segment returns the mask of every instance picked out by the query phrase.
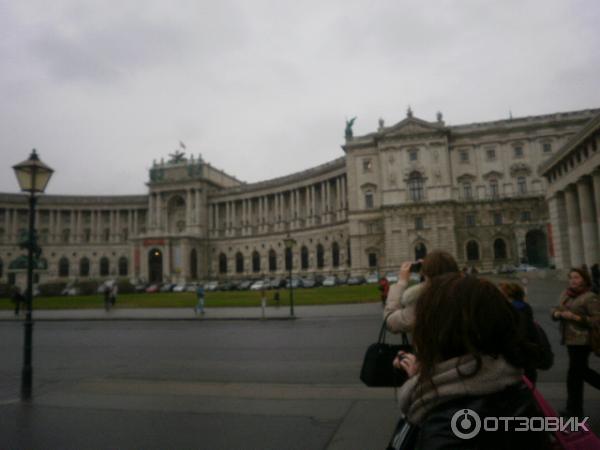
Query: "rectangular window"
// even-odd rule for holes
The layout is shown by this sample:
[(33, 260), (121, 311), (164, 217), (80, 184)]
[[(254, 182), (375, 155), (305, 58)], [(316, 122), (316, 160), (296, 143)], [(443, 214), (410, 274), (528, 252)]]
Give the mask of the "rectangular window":
[(514, 157), (517, 158), (522, 158), (524, 154), (522, 146), (515, 146), (514, 149)]
[(373, 193), (369, 192), (365, 194), (365, 206), (367, 209), (371, 209), (374, 208), (374, 202)]
[(495, 149), (487, 149), (486, 152), (486, 157), (488, 161), (492, 161), (496, 160), (496, 153)]
[(527, 187), (526, 178), (524, 177), (518, 177), (517, 180), (517, 190), (518, 194), (526, 194), (527, 192)]
[(471, 227), (475, 226), (476, 224), (475, 214), (467, 214), (465, 220), (466, 226)]
[(414, 162), (418, 160), (418, 151), (416, 150), (412, 150), (410, 151), (409, 152), (409, 161)]
[(495, 198), (497, 198), (499, 195), (498, 183), (497, 180), (491, 180), (489, 185), (490, 193), (490, 197)]
[(472, 187), (471, 183), (464, 183), (463, 186), (463, 190), (464, 198), (468, 200), (471, 200), (472, 198)]
[(468, 163), (469, 161), (469, 153), (467, 150), (464, 150), (460, 151), (460, 162), (463, 163)]
[(421, 217), (416, 217), (415, 220), (415, 229), (418, 230), (423, 230), (424, 228), (423, 218)]
[(377, 254), (375, 253), (369, 253), (368, 257), (369, 263), (369, 267), (372, 268), (376, 268), (377, 266)]
[(544, 153), (548, 153), (552, 151), (552, 147), (551, 143), (543, 143), (543, 151)]
[(520, 215), (520, 218), (521, 222), (527, 222), (531, 221), (531, 212), (529, 211), (522, 211)]
[(372, 170), (372, 160), (370, 159), (364, 159), (363, 162), (363, 172), (371, 172)]
[(493, 219), (494, 225), (502, 225), (503, 221), (502, 217), (502, 213), (498, 212), (494, 212), (493, 215)]

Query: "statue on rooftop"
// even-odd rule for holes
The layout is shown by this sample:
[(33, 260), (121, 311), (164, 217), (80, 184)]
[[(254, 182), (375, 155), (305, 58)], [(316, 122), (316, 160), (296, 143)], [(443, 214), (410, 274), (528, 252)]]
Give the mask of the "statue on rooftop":
[(354, 117), (349, 120), (346, 120), (345, 137), (347, 139), (352, 139), (353, 137), (353, 132), (352, 128), (355, 121), (357, 117)]

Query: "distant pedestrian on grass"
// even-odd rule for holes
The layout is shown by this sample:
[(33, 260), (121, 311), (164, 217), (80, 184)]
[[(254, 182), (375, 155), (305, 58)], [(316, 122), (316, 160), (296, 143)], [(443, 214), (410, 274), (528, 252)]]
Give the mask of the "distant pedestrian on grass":
[(118, 294), (118, 286), (116, 282), (114, 282), (111, 289), (110, 290), (110, 300), (111, 306), (115, 306)]
[(382, 277), (379, 281), (380, 299), (381, 297), (382, 305), (385, 307), (386, 300), (389, 292), (390, 284), (387, 278), (386, 277)]
[(279, 308), (280, 304), (280, 293), (279, 288), (276, 288), (275, 292), (274, 293), (273, 299), (277, 308)]
[(196, 290), (197, 299), (197, 303), (195, 307), (195, 313), (196, 315), (200, 313), (200, 314), (204, 315), (205, 313), (204, 306), (205, 308), (205, 292), (203, 284), (199, 284)]
[(25, 302), (25, 298), (21, 292), (20, 288), (17, 286), (15, 286), (11, 297), (15, 307), (14, 312), (15, 316), (18, 316), (20, 312), (21, 303)]
[(105, 311), (109, 311), (111, 304), (111, 298), (110, 300), (111, 293), (111, 289), (109, 285), (105, 284), (103, 289), (104, 303)]

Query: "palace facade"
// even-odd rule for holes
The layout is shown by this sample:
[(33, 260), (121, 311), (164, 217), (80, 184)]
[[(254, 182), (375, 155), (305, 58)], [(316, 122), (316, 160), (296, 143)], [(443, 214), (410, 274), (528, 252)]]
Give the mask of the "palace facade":
[[(565, 246), (575, 237), (573, 212), (566, 192), (566, 204), (548, 190), (565, 159), (562, 155), (568, 145), (576, 153), (596, 155), (597, 128), (588, 129), (598, 121), (599, 110), (586, 110), (462, 125), (445, 125), (440, 113), (434, 122), (415, 118), (409, 109), (405, 119), (388, 128), (381, 119), (377, 131), (360, 137), (348, 132), (341, 157), (305, 171), (257, 183), (245, 183), (200, 159), (177, 154), (168, 162), (155, 163), (149, 172), (147, 196), (99, 196), (40, 195), (35, 223), (47, 270), (39, 272), (40, 281), (125, 277), (155, 281), (180, 281), (234, 277), (284, 276), (291, 265), (295, 274), (357, 274), (396, 271), (402, 261), (418, 259), (433, 249), (444, 249), (455, 255), (460, 264), (490, 270), (501, 265), (525, 262), (538, 266), (559, 265), (588, 260), (586, 247), (592, 225), (586, 225), (588, 203), (594, 204), (595, 243), (598, 247), (598, 217), (600, 193), (594, 179), (594, 196), (580, 201), (582, 248), (565, 259)], [(19, 241), (27, 226), (27, 198), (20, 194), (0, 194), (0, 283), (13, 283), (18, 269)], [(289, 250), (283, 241), (289, 234), (297, 243)], [(572, 142), (586, 132), (584, 148)]]

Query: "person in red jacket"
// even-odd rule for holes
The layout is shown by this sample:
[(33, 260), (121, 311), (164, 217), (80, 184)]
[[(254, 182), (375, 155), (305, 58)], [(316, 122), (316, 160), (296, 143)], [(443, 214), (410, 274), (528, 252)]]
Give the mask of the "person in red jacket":
[(383, 306), (385, 306), (386, 301), (388, 294), (390, 285), (389, 282), (386, 277), (382, 277), (379, 281), (379, 287), (381, 299)]

